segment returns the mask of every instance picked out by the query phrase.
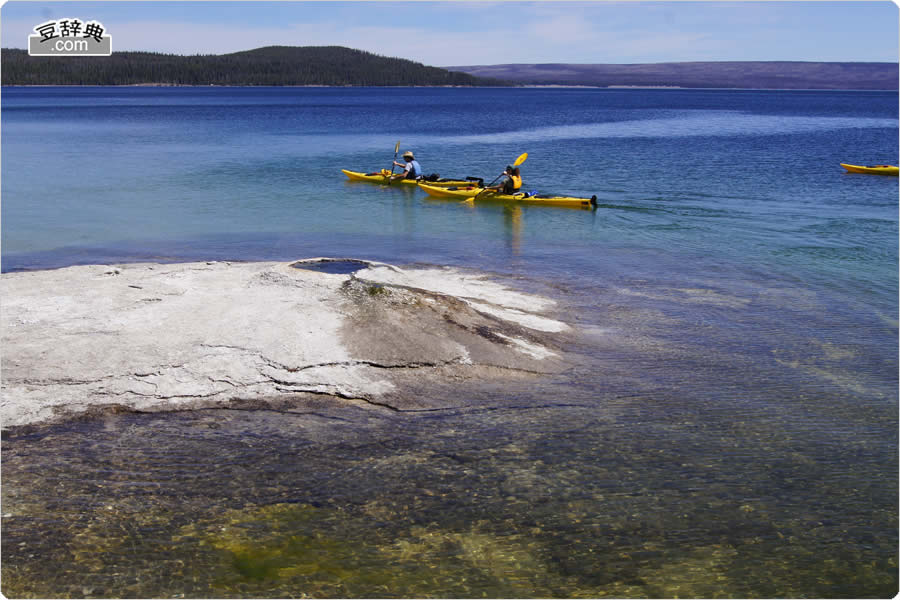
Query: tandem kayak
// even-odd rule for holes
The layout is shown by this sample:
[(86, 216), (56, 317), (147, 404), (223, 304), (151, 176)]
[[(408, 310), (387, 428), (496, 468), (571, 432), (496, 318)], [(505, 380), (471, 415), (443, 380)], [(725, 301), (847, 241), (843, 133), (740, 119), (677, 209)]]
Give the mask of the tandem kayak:
[(526, 193), (506, 194), (487, 192), (479, 195), (485, 188), (473, 186), (438, 187), (420, 182), (419, 187), (431, 196), (439, 198), (463, 200), (474, 199), (476, 195), (479, 202), (481, 200), (549, 205), (588, 208), (593, 208), (597, 206), (596, 196), (589, 198), (583, 198), (542, 194), (530, 195)]
[[(387, 184), (391, 172), (383, 168), (381, 171), (373, 173), (364, 173), (347, 170), (341, 170), (351, 181), (361, 181), (379, 184)], [(391, 182), (392, 185), (397, 183), (415, 186), (421, 181), (427, 181), (428, 185), (439, 187), (464, 186), (471, 185), (470, 180), (454, 179), (438, 179), (434, 181), (395, 178)], [(395, 177), (400, 173), (394, 173)]]
[(845, 168), (848, 172), (855, 173), (886, 175), (896, 176), (900, 175), (900, 167), (889, 165), (864, 166), (841, 163), (841, 166)]

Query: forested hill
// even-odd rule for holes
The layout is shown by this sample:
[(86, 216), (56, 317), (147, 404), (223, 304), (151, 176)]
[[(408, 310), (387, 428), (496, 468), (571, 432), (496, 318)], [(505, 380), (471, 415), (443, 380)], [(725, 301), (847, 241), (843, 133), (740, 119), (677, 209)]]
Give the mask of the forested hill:
[(898, 90), (898, 64), (867, 62), (752, 62), (690, 62), (643, 64), (505, 64), (474, 66), (446, 67), (449, 69), (484, 77), (498, 78), (522, 84), (542, 85), (629, 86), (664, 86), (694, 88), (820, 89)]
[(23, 49), (2, 49), (2, 85), (131, 85), (148, 84), (171, 85), (264, 85), (387, 86), (504, 85), (500, 81), (481, 78), (464, 73), (449, 71), (398, 58), (390, 58), (341, 46), (313, 47), (272, 46), (232, 54), (186, 56), (145, 52), (114, 52), (109, 57), (32, 57)]
[(2, 85), (234, 85), (413, 86), (555, 85), (616, 86), (650, 86), (704, 88), (823, 89), (898, 90), (898, 63), (776, 62), (703, 62), (636, 64), (508, 64), (438, 68), (403, 59), (386, 57), (340, 46), (313, 47), (271, 46), (232, 54), (187, 56), (144, 52), (114, 52), (109, 57), (33, 57), (19, 49), (2, 49)]

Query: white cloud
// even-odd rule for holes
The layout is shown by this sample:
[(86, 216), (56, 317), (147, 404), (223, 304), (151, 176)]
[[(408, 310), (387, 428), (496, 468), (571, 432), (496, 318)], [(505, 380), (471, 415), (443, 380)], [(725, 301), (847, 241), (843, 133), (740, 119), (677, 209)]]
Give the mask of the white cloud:
[(554, 45), (565, 45), (571, 47), (578, 44), (588, 43), (597, 39), (597, 30), (592, 23), (580, 15), (568, 14), (559, 14), (548, 18), (535, 20), (524, 27), (517, 35), (522, 37), (523, 41), (531, 43), (544, 43)]
[[(430, 24), (348, 26), (339, 22), (285, 24), (281, 26), (251, 26), (152, 21), (103, 22), (112, 37), (113, 51), (139, 50), (181, 54), (222, 54), (273, 45), (305, 46), (340, 45), (394, 57), (400, 57), (435, 66), (517, 63), (578, 62), (643, 62), (661, 54), (686, 56), (696, 54), (698, 47), (709, 46), (711, 40), (697, 34), (673, 32), (665, 34), (650, 32), (642, 33), (592, 25), (591, 21), (571, 12), (542, 9), (532, 18), (522, 13), (522, 25), (512, 42), (502, 26), (492, 23), (473, 24), (469, 30), (460, 32), (442, 30)], [(4, 19), (2, 25), (2, 42), (4, 47), (27, 48), (27, 38), (36, 22)]]
[[(245, 25), (209, 14), (206, 24), (159, 19), (103, 20), (113, 39), (113, 51), (144, 50), (184, 54), (221, 54), (271, 45), (341, 45), (436, 66), (558, 62), (609, 63), (709, 60), (863, 60), (879, 60), (874, 36), (835, 35), (840, 19), (822, 16), (820, 26), (808, 29), (806, 17), (823, 12), (811, 3), (745, 2), (450, 2), (394, 3), (366, 2), (336, 5), (332, 11), (328, 2), (317, 2), (313, 12), (298, 11), (281, 23)], [(2, 19), (2, 45), (8, 47), (26, 48), (27, 38), (37, 21)], [(835, 29), (825, 30), (823, 24), (834, 24)], [(797, 5), (811, 5), (808, 12)]]
[(516, 57), (509, 52), (507, 40), (490, 33), (478, 32), (457, 33), (436, 31), (433, 27), (407, 26), (396, 25), (347, 27), (339, 23), (295, 24), (282, 27), (249, 27), (145, 21), (105, 24), (113, 39), (113, 51), (144, 50), (183, 54), (222, 54), (272, 45), (312, 46), (323, 45), (340, 45), (394, 57), (401, 57), (431, 65), (489, 63), (502, 56), (509, 62)]

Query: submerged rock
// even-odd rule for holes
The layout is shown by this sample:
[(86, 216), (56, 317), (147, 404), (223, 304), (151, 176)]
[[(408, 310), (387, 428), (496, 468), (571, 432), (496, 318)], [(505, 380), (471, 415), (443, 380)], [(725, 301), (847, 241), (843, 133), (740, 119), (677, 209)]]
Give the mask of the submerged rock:
[(62, 419), (101, 408), (119, 407), (139, 411), (180, 410), (252, 402), (262, 406), (271, 401), (325, 395), (400, 410), (431, 408), (428, 399), (408, 392), (404, 383), (427, 376), (464, 378), (554, 372), (563, 363), (551, 337), (569, 327), (540, 313), (553, 309), (551, 300), (511, 290), (480, 276), (449, 269), (407, 269), (352, 259), (356, 272), (332, 273), (305, 268), (330, 259), (312, 259), (291, 263), (212, 263), (87, 266), (3, 275), (3, 394), (0, 412), (4, 428)]

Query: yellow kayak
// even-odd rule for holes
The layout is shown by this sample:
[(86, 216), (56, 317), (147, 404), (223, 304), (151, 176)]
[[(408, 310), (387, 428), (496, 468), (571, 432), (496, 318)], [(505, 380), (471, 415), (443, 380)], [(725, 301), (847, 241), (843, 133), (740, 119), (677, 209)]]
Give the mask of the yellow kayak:
[(841, 166), (845, 168), (848, 172), (855, 173), (859, 173), (885, 175), (889, 175), (896, 176), (900, 175), (900, 167), (889, 165), (864, 166), (841, 163)]
[[(373, 173), (364, 173), (347, 170), (341, 170), (351, 181), (361, 181), (379, 184), (386, 184), (391, 173), (389, 170), (383, 169), (381, 171)], [(440, 187), (461, 186), (471, 185), (471, 181), (456, 179), (438, 179), (435, 181), (428, 181), (429, 185)], [(403, 179), (397, 178), (398, 173), (394, 173), (395, 179), (390, 183), (393, 185), (398, 184), (415, 186), (420, 181), (426, 180)]]
[(522, 192), (514, 194), (504, 194), (489, 192), (481, 193), (485, 188), (474, 186), (438, 187), (420, 182), (419, 187), (431, 196), (439, 198), (463, 200), (475, 199), (476, 195), (478, 201), (494, 201), (588, 208), (593, 208), (597, 206), (596, 196), (589, 198), (583, 198), (543, 194), (531, 195)]

